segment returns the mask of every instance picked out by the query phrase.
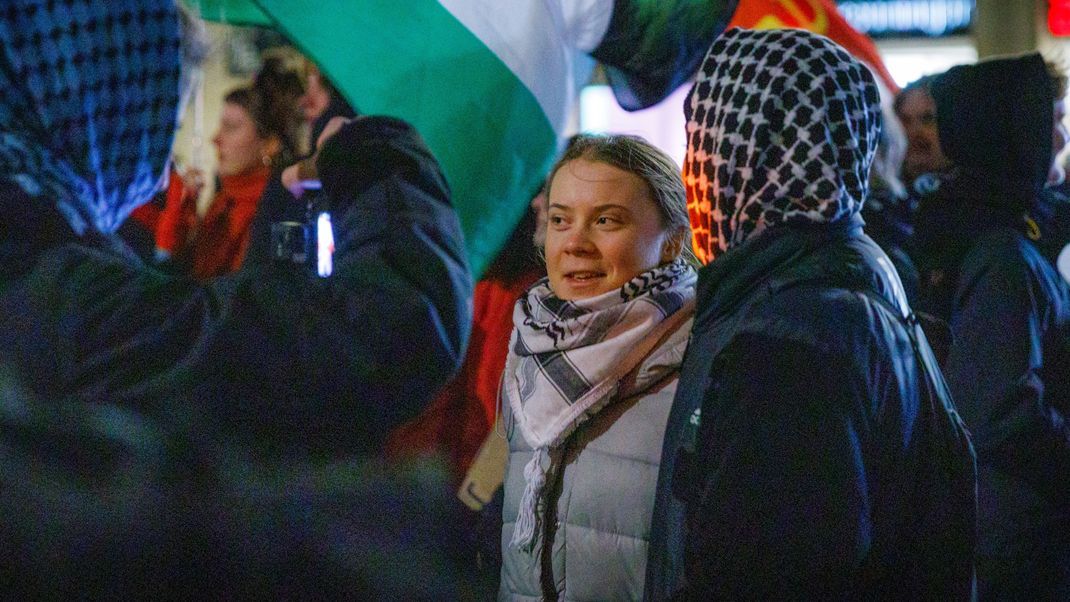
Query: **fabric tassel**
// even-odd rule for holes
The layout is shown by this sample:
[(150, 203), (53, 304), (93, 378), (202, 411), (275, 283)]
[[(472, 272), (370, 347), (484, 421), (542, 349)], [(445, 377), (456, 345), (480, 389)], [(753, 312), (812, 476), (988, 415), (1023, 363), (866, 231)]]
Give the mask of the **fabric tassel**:
[(535, 534), (538, 525), (537, 506), (538, 501), (546, 482), (546, 472), (543, 468), (541, 458), (546, 453), (546, 449), (538, 449), (525, 467), (524, 474), (526, 485), (519, 507), (512, 538), (511, 545), (522, 551), (530, 553), (533, 549), (536, 538)]

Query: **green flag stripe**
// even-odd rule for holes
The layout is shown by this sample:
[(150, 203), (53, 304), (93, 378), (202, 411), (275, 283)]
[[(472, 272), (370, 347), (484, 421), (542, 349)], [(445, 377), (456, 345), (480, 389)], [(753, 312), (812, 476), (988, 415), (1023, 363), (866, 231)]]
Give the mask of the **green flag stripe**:
[(183, 0), (186, 5), (205, 20), (229, 23), (229, 24), (268, 27), (272, 25), (271, 20), (250, 0)]
[(475, 273), (480, 275), (519, 219), (550, 164), (556, 149), (556, 136), (534, 96), (482, 42), (434, 0), (414, 0), (402, 3), (391, 0), (371, 0), (355, 3), (348, 0), (257, 0), (261, 8), (297, 45), (320, 65), (324, 72), (362, 113), (393, 115), (414, 123), (444, 168), (466, 236), (469, 259)]

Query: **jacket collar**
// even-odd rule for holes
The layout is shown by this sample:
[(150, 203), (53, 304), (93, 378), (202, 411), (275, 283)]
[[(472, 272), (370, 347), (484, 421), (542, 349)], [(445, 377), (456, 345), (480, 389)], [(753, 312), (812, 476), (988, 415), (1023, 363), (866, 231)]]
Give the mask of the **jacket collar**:
[(864, 222), (860, 216), (854, 215), (844, 220), (831, 224), (791, 224), (769, 230), (728, 251), (701, 270), (697, 285), (698, 321), (714, 319), (730, 312), (754, 295), (763, 291), (770, 294), (804, 283), (828, 282), (844, 288), (872, 291), (884, 297), (905, 315), (909, 312), (902, 286), (887, 257), (862, 231)]

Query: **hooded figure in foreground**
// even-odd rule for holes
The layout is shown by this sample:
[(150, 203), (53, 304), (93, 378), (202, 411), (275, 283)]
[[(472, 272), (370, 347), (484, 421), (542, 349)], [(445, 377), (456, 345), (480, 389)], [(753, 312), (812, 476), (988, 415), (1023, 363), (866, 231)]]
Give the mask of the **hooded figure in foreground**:
[(880, 128), (878, 93), (871, 72), (827, 38), (797, 30), (749, 31), (734, 29), (713, 43), (685, 107), (689, 143), (684, 172), (697, 239), (714, 258), (700, 273), (695, 321), (666, 435), (656, 502), (646, 592), (648, 599), (778, 599), (878, 599), (882, 597), (966, 599), (972, 594), (975, 508), (973, 450), (925, 338), (913, 318), (898, 277), (884, 252), (863, 233), (860, 211)]
[(273, 449), (376, 451), (390, 428), (414, 415), (459, 365), (469, 327), (471, 282), (447, 186), (432, 156), (409, 125), (393, 119), (360, 119), (348, 124), (319, 149), (320, 178), (331, 203), (335, 239), (332, 276), (318, 279), (313, 271), (289, 264), (260, 266), (200, 286), (187, 279), (165, 277), (131, 256), (111, 233), (159, 185), (175, 130), (180, 84), (179, 18), (172, 1), (115, 3), (98, 0), (39, 2), (24, 0), (0, 12), (0, 182), (0, 213), (4, 230), (0, 256), (0, 360), (14, 365), (30, 390), (47, 398), (65, 397), (145, 412), (185, 405), (231, 437), (266, 443)]
[(1045, 250), (1054, 234), (1043, 217), (1042, 188), (1051, 178), (1056, 156), (1068, 140), (1064, 124), (1066, 79), (1053, 72), (1038, 53), (995, 59), (951, 69), (933, 82), (941, 146), (955, 167), (935, 195), (923, 199), (917, 222), (918, 248), (922, 255), (922, 298), (950, 324), (953, 337), (944, 371), (954, 398), (972, 434), (978, 457), (978, 590), (982, 599), (1068, 599), (1070, 592), (1070, 448), (1070, 293)]
[(421, 487), (389, 482), (390, 474), (362, 468), (392, 428), (415, 415), (460, 364), (469, 328), (471, 284), (459, 226), (439, 166), (411, 127), (393, 118), (363, 118), (342, 126), (319, 150), (318, 171), (331, 205), (334, 227), (334, 272), (326, 279), (290, 262), (256, 266), (203, 284), (158, 273), (129, 252), (111, 232), (158, 188), (174, 136), (183, 76), (179, 13), (173, 0), (13, 0), (0, 9), (0, 408), (0, 540), (5, 542), (0, 581), (50, 593), (96, 597), (149, 592), (230, 595), (334, 593), (451, 596), (423, 578), (429, 566), (410, 539), (431, 532), (410, 519), (433, 506)]

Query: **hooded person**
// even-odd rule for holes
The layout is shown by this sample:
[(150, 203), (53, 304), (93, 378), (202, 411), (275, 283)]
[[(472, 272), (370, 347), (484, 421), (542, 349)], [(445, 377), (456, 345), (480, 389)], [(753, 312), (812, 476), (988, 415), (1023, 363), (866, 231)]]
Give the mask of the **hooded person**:
[(936, 118), (936, 106), (931, 94), (931, 85), (935, 75), (926, 75), (910, 83), (896, 94), (892, 105), (896, 118), (901, 122), (906, 141), (906, 146), (899, 173), (904, 185), (914, 194), (938, 184), (942, 174), (950, 168), (950, 162), (941, 149)]
[(655, 505), (646, 588), (647, 599), (872, 599), (893, 594), (905, 598), (969, 599), (975, 534), (974, 462), (968, 436), (957, 416), (923, 333), (916, 327), (897, 276), (884, 252), (863, 233), (859, 215), (880, 130), (879, 94), (870, 71), (827, 38), (800, 30), (748, 31), (733, 28), (713, 43), (685, 105), (688, 141), (684, 172), (700, 252), (714, 258), (699, 274), (694, 327), (667, 427)]
[[(345, 447), (374, 451), (392, 425), (414, 415), (458, 366), (469, 327), (471, 285), (458, 223), (436, 162), (411, 128), (395, 119), (359, 119), (343, 127), (319, 152), (320, 177), (332, 204), (335, 229), (334, 273), (327, 279), (291, 265), (265, 266), (199, 285), (182, 278), (166, 278), (129, 255), (111, 232), (159, 186), (175, 131), (180, 79), (178, 20), (173, 2), (114, 4), (96, 0), (70, 0), (62, 3), (22, 0), (2, 11), (3, 59), (0, 65), (0, 175), (5, 185), (0, 198), (4, 230), (0, 279), (0, 356), (16, 365), (35, 393), (146, 409), (181, 398), (239, 431), (303, 442), (302, 449)], [(370, 163), (377, 169), (350, 169)]]
[[(179, 9), (172, 0), (12, 0), (0, 11), (0, 366), (27, 406), (5, 403), (0, 433), (4, 477), (39, 476), (0, 485), (0, 534), (6, 546), (0, 577), (65, 575), (40, 583), (54, 593), (82, 579), (114, 595), (125, 565), (106, 559), (135, 557), (181, 562), (153, 547), (153, 533), (179, 533), (184, 521), (169, 522), (162, 496), (199, 518), (207, 550), (237, 545), (230, 567), (251, 566), (245, 577), (269, 585), (301, 581), (243, 558), (338, 569), (409, 558), (388, 539), (370, 537), (361, 549), (361, 523), (333, 523), (336, 516), (406, 526), (395, 517), (416, 515), (401, 503), (375, 506), (374, 485), (345, 472), (350, 463), (376, 456), (389, 430), (416, 414), (458, 367), (470, 325), (471, 280), (464, 255), (461, 231), (439, 165), (410, 126), (395, 119), (368, 117), (346, 123), (320, 147), (317, 164), (334, 220), (333, 274), (322, 279), (306, 267), (280, 263), (237, 272), (202, 284), (160, 273), (137, 258), (112, 234), (127, 215), (158, 190), (173, 140), (183, 87)], [(141, 474), (100, 440), (153, 448), (161, 460)], [(142, 503), (136, 524), (122, 511), (90, 521), (95, 501), (109, 507)], [(236, 478), (231, 497), (212, 498), (214, 466)], [(122, 496), (109, 495), (115, 485), (130, 486)], [(355, 571), (333, 585), (353, 583)], [(145, 561), (145, 571), (167, 572)]]
[(951, 325), (952, 340), (944, 371), (954, 397), (976, 445), (979, 474), (979, 511), (978, 584), (982, 599), (1065, 599), (1070, 596), (1070, 539), (1064, 526), (1070, 513), (1070, 377), (1070, 291), (1044, 252), (1047, 230), (1039, 225), (1040, 196), (1067, 135), (1061, 121), (1066, 108), (1056, 79), (1038, 53), (954, 67), (932, 83), (942, 148), (955, 167), (935, 195), (923, 199), (917, 222), (917, 243), (922, 255), (922, 297)]

